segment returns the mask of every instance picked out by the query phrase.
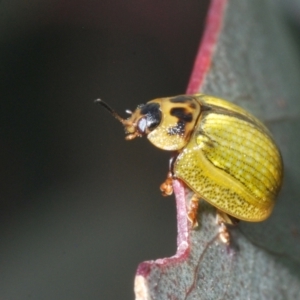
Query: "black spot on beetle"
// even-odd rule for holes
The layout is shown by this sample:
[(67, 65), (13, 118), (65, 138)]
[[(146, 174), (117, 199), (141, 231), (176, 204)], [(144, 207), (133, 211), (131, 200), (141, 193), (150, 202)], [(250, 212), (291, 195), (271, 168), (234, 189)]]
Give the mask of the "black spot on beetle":
[(196, 109), (196, 104), (192, 102), (189, 104), (190, 109), (191, 108), (192, 109)]
[(193, 99), (190, 96), (182, 95), (178, 96), (177, 96), (170, 99), (170, 102), (175, 103), (184, 103), (189, 102)]
[(141, 114), (145, 115), (149, 114), (158, 113), (156, 112), (160, 110), (159, 109), (160, 105), (157, 103), (148, 103), (140, 107), (141, 111)]
[(188, 113), (184, 108), (172, 108), (170, 112), (171, 115), (178, 118), (180, 120), (184, 122), (191, 122), (193, 120), (193, 116), (192, 113)]
[(184, 135), (185, 131), (185, 122), (181, 121), (177, 121), (179, 122), (174, 126), (169, 128), (168, 130), (168, 134), (171, 135)]

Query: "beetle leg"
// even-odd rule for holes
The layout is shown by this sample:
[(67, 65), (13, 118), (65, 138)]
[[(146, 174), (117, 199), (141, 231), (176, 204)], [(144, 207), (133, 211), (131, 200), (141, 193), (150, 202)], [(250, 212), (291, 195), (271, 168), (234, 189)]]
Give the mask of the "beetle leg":
[(219, 226), (219, 235), (221, 240), (224, 244), (229, 245), (230, 241), (230, 234), (227, 227), (226, 228), (226, 224), (235, 225), (238, 223), (238, 220), (234, 218), (231, 218), (230, 216), (223, 212), (219, 210), (217, 212), (216, 221)]
[(191, 223), (193, 229), (197, 227), (198, 227), (198, 223), (197, 219), (198, 215), (199, 199), (200, 199), (198, 195), (194, 193), (190, 201), (187, 216), (188, 218)]
[(178, 156), (174, 154), (170, 159), (169, 162), (169, 172), (168, 172), (166, 180), (160, 185), (160, 190), (162, 191), (162, 195), (164, 196), (168, 196), (172, 195), (173, 191), (173, 168), (175, 160), (177, 157)]
[(173, 191), (173, 184), (172, 186), (173, 180), (173, 176), (171, 172), (169, 171), (167, 175), (167, 177), (165, 181), (160, 185), (160, 190), (162, 191), (162, 195), (164, 196), (168, 196), (172, 195)]

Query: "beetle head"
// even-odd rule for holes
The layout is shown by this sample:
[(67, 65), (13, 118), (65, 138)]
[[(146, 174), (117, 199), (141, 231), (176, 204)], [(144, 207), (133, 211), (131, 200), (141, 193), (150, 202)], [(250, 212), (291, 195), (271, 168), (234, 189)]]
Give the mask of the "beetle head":
[(128, 119), (124, 119), (110, 107), (110, 106), (100, 99), (96, 99), (95, 102), (100, 104), (106, 108), (116, 119), (122, 123), (125, 129), (126, 136), (126, 140), (131, 140), (137, 137), (147, 136), (148, 134), (160, 124), (161, 120), (161, 112), (159, 108), (159, 103), (152, 103), (142, 104), (138, 106), (136, 110), (132, 112), (128, 110), (126, 112), (132, 115)]
[(151, 143), (160, 149), (172, 151), (182, 149), (187, 143), (193, 131), (200, 112), (200, 107), (197, 101), (191, 96), (184, 96), (186, 95), (168, 98), (160, 98), (152, 100), (144, 104), (139, 105), (134, 112), (126, 111), (132, 115), (127, 119), (123, 119), (109, 106), (103, 101), (99, 99), (95, 101), (103, 106), (118, 120), (124, 125), (126, 136), (126, 140), (131, 140), (137, 137), (147, 136)]
[(193, 96), (185, 95), (154, 99), (145, 105), (158, 104), (162, 115), (160, 123), (147, 136), (150, 141), (157, 147), (164, 150), (175, 151), (184, 148), (188, 142), (195, 128), (200, 112), (200, 105)]

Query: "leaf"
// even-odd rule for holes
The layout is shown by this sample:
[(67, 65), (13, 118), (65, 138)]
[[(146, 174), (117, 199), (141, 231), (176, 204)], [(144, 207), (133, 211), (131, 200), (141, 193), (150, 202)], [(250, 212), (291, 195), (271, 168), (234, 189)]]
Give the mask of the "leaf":
[(235, 228), (231, 228), (231, 243), (228, 248), (218, 239), (218, 227), (215, 221), (215, 209), (205, 202), (200, 202), (199, 225), (198, 230), (191, 230), (186, 217), (186, 204), (192, 195), (180, 181), (174, 181), (174, 190), (176, 198), (178, 226), (177, 253), (173, 257), (141, 263), (138, 268), (135, 280), (136, 299), (298, 299), (300, 294), (300, 220), (299, 216), (300, 206), (300, 175), (299, 136), (300, 128), (298, 99), (300, 92), (300, 66), (295, 47), (279, 10), (271, 0), (262, 1), (232, 0), (212, 0), (207, 19), (207, 25), (191, 78), (187, 93), (201, 92), (230, 100), (245, 108), (266, 122), (282, 152), (285, 169), (284, 185), (272, 215), (267, 221), (259, 223), (250, 223), (242, 222)]

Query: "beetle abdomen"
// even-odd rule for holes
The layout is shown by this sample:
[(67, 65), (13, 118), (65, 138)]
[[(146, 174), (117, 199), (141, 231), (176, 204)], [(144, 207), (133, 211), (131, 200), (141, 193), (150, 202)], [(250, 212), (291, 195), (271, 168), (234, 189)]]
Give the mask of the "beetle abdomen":
[[(268, 202), (268, 199), (277, 193), (280, 187), (281, 171), (280, 165), (282, 161), (277, 150), (269, 138), (250, 123), (224, 115), (210, 114), (206, 119), (202, 127), (204, 132), (213, 142), (215, 146), (211, 147), (204, 147), (203, 150), (208, 160), (217, 167), (225, 171), (245, 186), (257, 199), (258, 204)], [(201, 140), (196, 143), (201, 143)]]
[(222, 113), (213, 110), (200, 119), (196, 130), (187, 146), (179, 155), (174, 167), (175, 176), (181, 179), (198, 194), (217, 208), (237, 218), (252, 221), (260, 221), (268, 217), (272, 210), (275, 198), (281, 186), (282, 172), (281, 156), (264, 126), (259, 122), (247, 121), (247, 117), (238, 114)]

